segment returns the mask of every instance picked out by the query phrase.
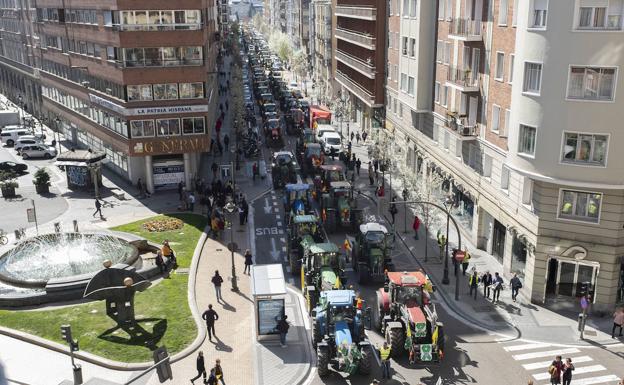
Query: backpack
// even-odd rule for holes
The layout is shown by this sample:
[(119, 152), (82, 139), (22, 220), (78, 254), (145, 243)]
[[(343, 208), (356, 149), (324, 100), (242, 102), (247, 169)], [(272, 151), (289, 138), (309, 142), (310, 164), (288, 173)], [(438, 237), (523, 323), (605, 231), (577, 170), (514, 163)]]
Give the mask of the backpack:
[(553, 377), (556, 376), (557, 372), (557, 367), (554, 365), (550, 365), (548, 369), (548, 372), (552, 378)]

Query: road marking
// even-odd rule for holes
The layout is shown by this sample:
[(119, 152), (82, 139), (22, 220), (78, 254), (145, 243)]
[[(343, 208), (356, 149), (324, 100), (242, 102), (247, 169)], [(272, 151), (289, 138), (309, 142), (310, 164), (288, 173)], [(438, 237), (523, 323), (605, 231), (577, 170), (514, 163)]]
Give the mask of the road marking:
[(276, 219), (279, 219), (277, 220), (281, 219), (281, 216), (280, 215), (276, 215)]
[[(553, 360), (550, 360), (546, 361), (538, 362), (527, 364), (521, 365), (527, 370), (531, 370), (547, 368), (551, 365), (552, 361)], [(581, 356), (579, 357), (572, 357), (573, 363), (574, 364), (585, 362), (590, 362), (594, 360), (591, 357), (587, 356)]]
[[(575, 369), (573, 372), (575, 379), (575, 384), (578, 384), (578, 380), (576, 378), (577, 375), (584, 373), (590, 373), (599, 371), (608, 370), (604, 366), (600, 365), (591, 365), (593, 366), (577, 367), (575, 365)], [(544, 380), (550, 378), (550, 373), (539, 373), (532, 376), (537, 380)], [(580, 379), (583, 380), (585, 379)]]
[(281, 227), (282, 226), (282, 222), (281, 221), (277, 221), (277, 223), (276, 223), (278, 227)]
[(280, 242), (285, 243), (286, 241), (286, 239), (282, 237), (280, 238)]
[(281, 229), (279, 229), (278, 232), (279, 235), (283, 235), (284, 233), (285, 232)]
[(283, 261), (287, 263), (288, 261), (288, 256), (286, 255), (283, 256)]
[(526, 350), (534, 349), (538, 349), (547, 347), (552, 346), (551, 344), (541, 343), (534, 343), (530, 344), (516, 345), (504, 347), (504, 350), (509, 351), (507, 352)]
[(554, 357), (557, 355), (562, 355), (576, 353), (581, 352), (575, 348), (566, 348), (568, 349), (553, 350), (545, 351), (541, 351), (516, 355), (511, 357), (515, 360), (525, 360), (542, 357), (547, 357), (551, 356)]
[(619, 377), (615, 375), (605, 375), (607, 376), (593, 377), (581, 379), (574, 378), (573, 381), (574, 385), (591, 385), (609, 382), (618, 381)]
[(278, 202), (276, 201), (274, 201), (273, 204), (274, 206), (278, 206)]

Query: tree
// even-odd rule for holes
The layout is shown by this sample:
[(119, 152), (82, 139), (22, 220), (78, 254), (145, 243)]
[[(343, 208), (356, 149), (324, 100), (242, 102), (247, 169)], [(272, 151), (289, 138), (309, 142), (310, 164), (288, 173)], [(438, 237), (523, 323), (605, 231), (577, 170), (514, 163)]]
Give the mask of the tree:
[(308, 66), (307, 56), (304, 52), (300, 50), (295, 53), (292, 57), (291, 62), (291, 68), (297, 79), (297, 76), (304, 78), (307, 72)]

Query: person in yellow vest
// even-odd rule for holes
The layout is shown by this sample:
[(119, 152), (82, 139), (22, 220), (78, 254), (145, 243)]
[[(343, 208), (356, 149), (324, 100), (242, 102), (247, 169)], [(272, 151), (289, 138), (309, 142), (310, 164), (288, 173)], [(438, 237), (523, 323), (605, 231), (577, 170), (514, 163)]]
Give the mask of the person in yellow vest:
[(443, 259), (444, 257), (444, 248), (446, 245), (447, 239), (446, 241), (446, 236), (439, 230), (438, 229), (437, 240), (440, 251), (440, 259)]
[(468, 268), (471, 256), (466, 247), (464, 250), (464, 258), (462, 261), (462, 275), (465, 276)]
[(390, 363), (391, 347), (389, 347), (387, 342), (384, 342), (382, 347), (380, 348), (379, 349), (382, 366), (382, 378), (385, 379), (389, 379), (391, 378), (390, 371)]

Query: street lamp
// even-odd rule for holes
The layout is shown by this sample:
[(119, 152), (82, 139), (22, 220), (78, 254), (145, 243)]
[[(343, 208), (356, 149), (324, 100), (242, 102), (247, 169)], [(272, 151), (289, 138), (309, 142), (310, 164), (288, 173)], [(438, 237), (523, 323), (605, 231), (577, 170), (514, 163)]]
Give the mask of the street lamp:
[(23, 98), (20, 93), (20, 95), (18, 95), (18, 116), (19, 124), (23, 124), (22, 119), (21, 109), (23, 101)]
[(450, 208), (453, 203), (452, 197), (447, 196), (444, 202), (444, 207), (446, 211), (447, 216), (446, 229), (446, 240), (444, 262), (444, 270), (442, 282), (443, 284), (448, 285), (449, 283), (448, 257), (449, 234)]
[(61, 121), (59, 117), (58, 116), (55, 120), (56, 128), (57, 141), (58, 149), (58, 154), (62, 153), (61, 152), (60, 133), (60, 125)]
[(231, 255), (232, 277), (232, 286), (231, 290), (235, 292), (239, 291), (237, 284), (237, 280), (234, 259), (234, 252), (233, 229), (233, 215), (237, 207), (232, 201), (229, 201), (224, 208), (229, 215), (230, 219), (230, 247)]

